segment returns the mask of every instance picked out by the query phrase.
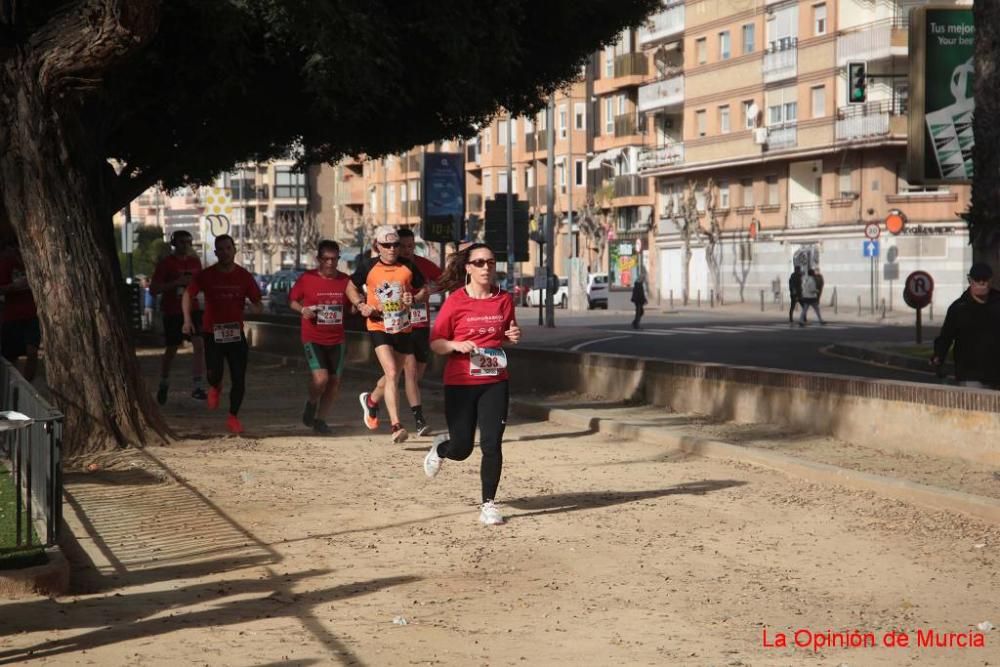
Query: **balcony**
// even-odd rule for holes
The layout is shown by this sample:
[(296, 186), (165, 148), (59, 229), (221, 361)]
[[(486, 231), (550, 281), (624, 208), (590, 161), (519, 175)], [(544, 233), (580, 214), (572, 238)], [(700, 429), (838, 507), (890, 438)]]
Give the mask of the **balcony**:
[(548, 148), (548, 136), (547, 131), (541, 130), (534, 133), (527, 134), (525, 138), (525, 150), (530, 153), (535, 152), (545, 152)]
[(483, 198), (482, 194), (470, 194), (468, 197), (468, 213), (477, 213), (481, 211), (483, 207)]
[(787, 37), (770, 43), (764, 57), (762, 72), (764, 83), (769, 83), (795, 77), (797, 73), (797, 37)]
[[(838, 108), (835, 135), (837, 141), (852, 141), (868, 139), (886, 136), (893, 134), (905, 134), (906, 109), (904, 107), (904, 100), (884, 100), (870, 102), (865, 104)], [(902, 118), (902, 122), (893, 122), (893, 118)]]
[(682, 106), (684, 101), (684, 79), (683, 74), (651, 83), (640, 87), (638, 93), (638, 111), (643, 112), (661, 109), (678, 108)]
[(615, 176), (613, 183), (613, 198), (626, 197), (643, 197), (648, 196), (649, 192), (648, 183), (648, 178), (637, 174)]
[(778, 150), (792, 148), (797, 145), (797, 128), (796, 124), (788, 124), (784, 125), (776, 125), (768, 127), (767, 146), (768, 150)]
[(789, 228), (803, 228), (818, 227), (822, 219), (822, 200), (792, 203), (789, 208), (788, 225)]
[(646, 24), (638, 30), (638, 42), (641, 49), (680, 39), (683, 33), (685, 25), (685, 8), (683, 2), (675, 2), (669, 3), (665, 2), (664, 5), (671, 4), (662, 10), (651, 16)]
[(624, 114), (614, 117), (614, 137), (622, 137), (636, 135), (638, 131), (638, 126), (635, 114)]
[(908, 27), (906, 17), (889, 18), (867, 24), (840, 35), (837, 40), (837, 67), (845, 67), (849, 61), (864, 61), (871, 62), (886, 59), (893, 55), (905, 55), (908, 50)]
[(617, 56), (614, 61), (614, 77), (617, 78), (633, 76), (644, 76), (648, 74), (648, 61), (645, 53), (639, 52), (634, 53), (629, 53)]
[(646, 170), (665, 167), (670, 167), (682, 164), (684, 160), (684, 147), (683, 143), (676, 143), (656, 148), (646, 148), (641, 151), (638, 158), (638, 167), (640, 172)]

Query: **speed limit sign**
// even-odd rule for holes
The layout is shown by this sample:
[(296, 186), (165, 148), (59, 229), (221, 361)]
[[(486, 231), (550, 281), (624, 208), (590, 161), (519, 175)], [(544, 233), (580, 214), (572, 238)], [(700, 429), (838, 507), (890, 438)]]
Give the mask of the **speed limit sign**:
[(880, 234), (880, 225), (876, 222), (870, 222), (865, 225), (864, 232), (867, 239), (871, 240), (875, 240), (879, 238)]

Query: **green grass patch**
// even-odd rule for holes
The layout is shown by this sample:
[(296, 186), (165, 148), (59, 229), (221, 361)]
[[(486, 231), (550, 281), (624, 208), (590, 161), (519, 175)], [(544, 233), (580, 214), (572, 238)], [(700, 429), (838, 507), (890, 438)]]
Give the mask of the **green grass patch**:
[[(0, 570), (7, 569), (16, 569), (45, 564), (47, 560), (44, 550), (38, 543), (38, 538), (32, 527), (32, 547), (16, 547), (17, 535), (15, 493), (15, 488), (10, 472), (0, 463)], [(22, 521), (26, 521), (27, 517), (22, 508)], [(24, 527), (22, 523), (22, 532)]]
[(929, 361), (933, 355), (933, 347), (922, 345), (913, 344), (909, 345), (901, 345), (887, 346), (881, 349), (887, 352), (912, 357)]

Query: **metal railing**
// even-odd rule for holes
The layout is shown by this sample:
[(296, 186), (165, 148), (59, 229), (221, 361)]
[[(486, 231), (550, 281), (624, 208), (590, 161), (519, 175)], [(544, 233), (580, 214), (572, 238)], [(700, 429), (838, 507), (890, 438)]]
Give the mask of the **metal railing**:
[(640, 46), (651, 46), (661, 41), (671, 38), (678, 39), (685, 29), (685, 8), (683, 2), (676, 2), (671, 6), (667, 6), (662, 10), (650, 16), (646, 24), (640, 27), (638, 33), (638, 39)]
[(908, 22), (906, 17), (898, 16), (868, 23), (842, 33), (837, 39), (837, 66), (842, 67), (852, 60), (873, 61), (887, 58), (892, 55), (893, 37), (893, 31), (908, 30)]
[(907, 111), (905, 99), (901, 98), (894, 100), (885, 100), (873, 101), (860, 105), (855, 105), (838, 108), (835, 138), (839, 141), (875, 136), (886, 135), (890, 133), (890, 117), (905, 115)]
[(792, 203), (789, 207), (788, 227), (795, 228), (815, 227), (820, 225), (822, 218), (822, 200), (817, 201)]
[(640, 171), (647, 169), (675, 165), (683, 163), (684, 159), (684, 143), (674, 143), (668, 145), (656, 148), (645, 148), (640, 151), (638, 159), (638, 167)]
[(769, 150), (773, 150), (797, 146), (797, 124), (784, 124), (786, 125), (768, 126), (768, 132), (767, 145)]
[(38, 526), (44, 534), (44, 546), (50, 546), (57, 541), (62, 520), (62, 481), (61, 458), (64, 416), (47, 403), (8, 361), (0, 359), (0, 410), (20, 412), (31, 420), (24, 427), (0, 432), (0, 451), (7, 460), (15, 490), (15, 503), (16, 543), (10, 547), (0, 544), (0, 551), (15, 550), (33, 546), (33, 527)]
[(684, 79), (683, 74), (663, 79), (640, 87), (638, 91), (638, 111), (643, 112), (664, 107), (682, 105), (684, 100)]
[(762, 70), (764, 82), (767, 83), (797, 76), (797, 37), (787, 37), (770, 43), (765, 53)]

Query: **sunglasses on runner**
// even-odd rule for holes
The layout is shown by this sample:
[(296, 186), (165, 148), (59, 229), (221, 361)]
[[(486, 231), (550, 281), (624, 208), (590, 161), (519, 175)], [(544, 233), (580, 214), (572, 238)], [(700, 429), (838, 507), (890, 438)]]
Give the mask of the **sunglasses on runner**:
[(484, 268), (485, 266), (496, 267), (496, 259), (487, 259), (479, 258), (481, 259), (471, 260), (467, 263), (479, 268)]
[(379, 246), (385, 249), (392, 249), (399, 248), (400, 244), (399, 242), (395, 242), (387, 243), (379, 242)]

